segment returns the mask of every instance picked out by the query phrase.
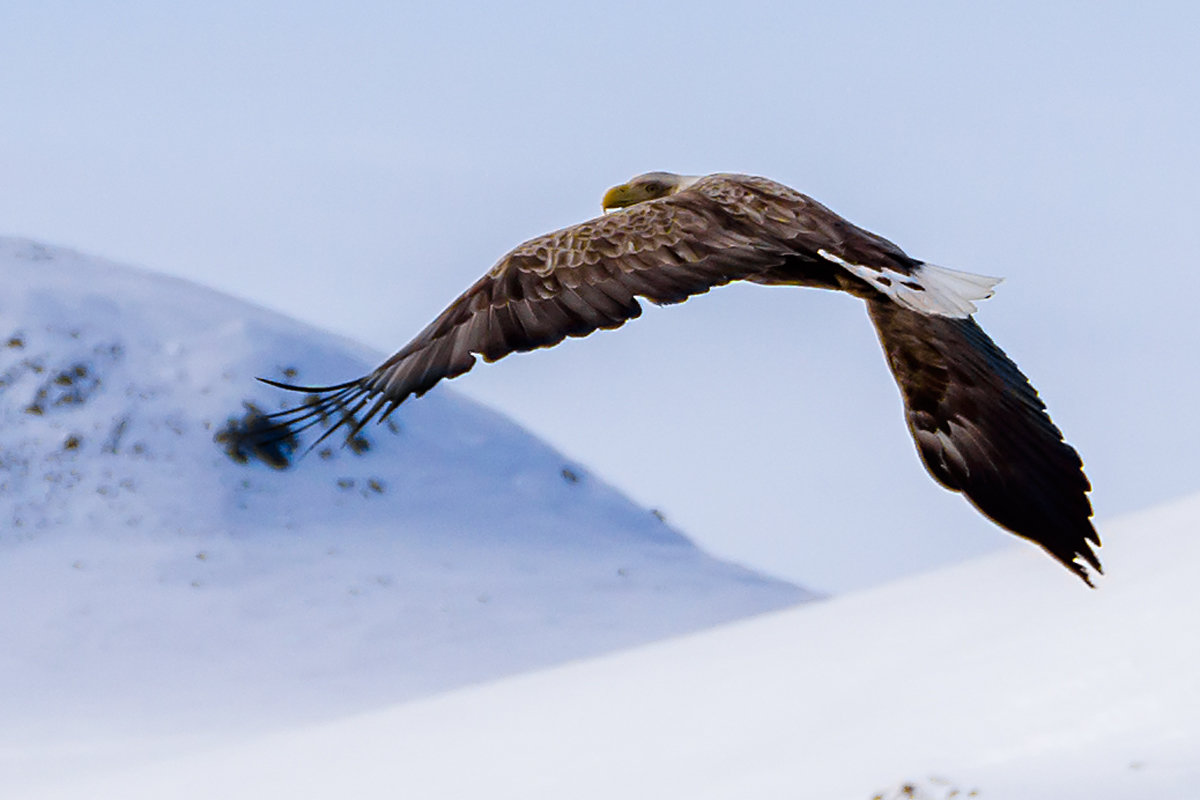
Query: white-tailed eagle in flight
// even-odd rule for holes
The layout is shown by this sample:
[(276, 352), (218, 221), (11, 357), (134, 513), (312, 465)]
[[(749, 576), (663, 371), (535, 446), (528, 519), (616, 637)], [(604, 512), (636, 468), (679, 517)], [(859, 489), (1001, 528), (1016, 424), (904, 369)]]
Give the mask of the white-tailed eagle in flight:
[(321, 439), (346, 426), (350, 437), (372, 419), (383, 419), (408, 397), (423, 394), (440, 381), (466, 373), (480, 356), (489, 361), (619, 326), (642, 313), (638, 298), (669, 305), (738, 279), (766, 285), (814, 287), (844, 291), (864, 300), (903, 398), (908, 425), (924, 464), (939, 484), (964, 494), (991, 521), (1039, 545), (1090, 585), (1087, 567), (1102, 571), (1092, 545), (1099, 545), (1081, 459), (1050, 419), (1039, 396), (1019, 369), (973, 320), (974, 302), (990, 296), (997, 279), (946, 269), (912, 258), (891, 242), (854, 225), (808, 197), (769, 179), (736, 174), (695, 177), (653, 171), (608, 190), (603, 200), (605, 215), (528, 241), (507, 254), (404, 347), (368, 375), (339, 385), (312, 387), (265, 381), (286, 389), (312, 393), (308, 403), (273, 416), (279, 429), (297, 432), (332, 416), (338, 418)]

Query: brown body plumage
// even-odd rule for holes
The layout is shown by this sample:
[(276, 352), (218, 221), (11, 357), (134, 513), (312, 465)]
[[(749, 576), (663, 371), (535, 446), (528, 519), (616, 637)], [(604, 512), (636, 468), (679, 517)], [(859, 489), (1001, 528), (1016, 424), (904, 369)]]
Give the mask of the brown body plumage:
[(913, 259), (889, 241), (857, 227), (805, 195), (765, 178), (725, 174), (697, 178), (650, 172), (607, 192), (604, 205), (619, 211), (528, 241), (510, 252), (402, 349), (363, 378), (334, 386), (306, 387), (267, 381), (273, 385), (315, 394), (314, 402), (275, 416), (279, 425), (301, 430), (339, 411), (338, 420), (321, 438), (348, 424), (351, 435), (372, 419), (383, 418), (405, 400), (472, 368), (478, 355), (489, 361), (618, 326), (642, 313), (638, 296), (659, 304), (675, 303), (735, 280), (842, 290), (864, 299), (904, 399), (908, 424), (925, 465), (940, 484), (965, 494), (984, 514), (1007, 529), (1037, 543), (1087, 582), (1086, 564), (1101, 570), (1092, 546), (1100, 541), (1090, 521), (1089, 485), (1076, 452), (1066, 444), (1028, 380), (970, 317), (974, 301), (988, 296), (997, 280), (948, 270)]

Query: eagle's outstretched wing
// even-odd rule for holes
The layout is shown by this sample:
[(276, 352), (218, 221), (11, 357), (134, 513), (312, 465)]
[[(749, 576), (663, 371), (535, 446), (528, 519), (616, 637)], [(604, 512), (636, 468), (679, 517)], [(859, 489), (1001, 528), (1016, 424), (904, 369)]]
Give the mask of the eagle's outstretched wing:
[(908, 425), (928, 471), (947, 488), (964, 493), (979, 510), (1001, 526), (1038, 544), (1089, 584), (1088, 572), (1079, 559), (1101, 573), (1101, 566), (1091, 546), (1101, 544), (1090, 519), (1093, 512), (1086, 493), (1091, 489), (1078, 454), (1063, 438), (1028, 379), (973, 319), (923, 315), (883, 300), (871, 300), (867, 304), (889, 364), (902, 393)]
[[(263, 379), (268, 384), (317, 395), (310, 403), (273, 416), (276, 425), (296, 432), (331, 416), (338, 420), (320, 439), (349, 424), (351, 435), (372, 419), (388, 413), (410, 396), (423, 394), (441, 380), (463, 374), (473, 366), (478, 355), (491, 362), (510, 354), (555, 345), (567, 337), (585, 336), (597, 330), (615, 328), (641, 314), (638, 295), (658, 304), (676, 303), (730, 281), (752, 276), (784, 263), (786, 249), (778, 238), (759, 235), (711, 206), (681, 195), (642, 204), (531, 240), (510, 252), (403, 348), (367, 376), (346, 383), (329, 386), (300, 386)], [(795, 234), (795, 222), (777, 221), (779, 238)]]

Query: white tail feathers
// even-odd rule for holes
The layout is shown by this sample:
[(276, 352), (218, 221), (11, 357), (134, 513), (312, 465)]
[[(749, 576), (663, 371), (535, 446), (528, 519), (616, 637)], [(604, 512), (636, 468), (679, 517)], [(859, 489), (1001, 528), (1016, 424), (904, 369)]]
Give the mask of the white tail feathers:
[[(924, 291), (908, 289), (913, 295), (907, 303), (901, 294), (896, 297), (897, 301), (911, 309), (945, 316), (966, 317), (976, 310), (975, 301), (987, 299), (993, 295), (994, 289), (1003, 279), (923, 263), (916, 268), (915, 275), (919, 284), (924, 287)], [(901, 284), (902, 289), (909, 288)]]
[(959, 318), (966, 318), (976, 310), (975, 301), (991, 298), (995, 287), (1003, 279), (955, 270), (926, 263), (919, 264), (907, 275), (888, 268), (868, 267), (851, 263), (823, 249), (818, 251), (819, 255), (843, 267), (861, 279), (866, 280), (901, 306), (920, 313)]

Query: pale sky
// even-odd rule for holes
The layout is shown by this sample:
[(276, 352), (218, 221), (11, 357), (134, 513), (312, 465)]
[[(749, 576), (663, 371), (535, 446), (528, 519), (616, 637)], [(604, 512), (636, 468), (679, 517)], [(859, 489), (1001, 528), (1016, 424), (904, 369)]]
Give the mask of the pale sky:
[[(933, 263), (1007, 278), (976, 318), (1029, 375), (1088, 467), (1102, 535), (1104, 519), (1200, 488), (1200, 402), (1193, 293), (1200, 250), (1200, 7), (1192, 3), (670, 3), (522, 4), (520, 8), (426, 3), (0, 3), (0, 235), (26, 236), (193, 279), (391, 352), (402, 345), (507, 250), (529, 237), (594, 216), (605, 188), (646, 170), (752, 172), (783, 181)], [(841, 589), (1007, 543), (1009, 538), (926, 476), (904, 427), (899, 398), (862, 307), (850, 298), (810, 291), (732, 287), (642, 317), (621, 330), (478, 368), (452, 385), (510, 415), (719, 554), (816, 588)], [(862, 532), (893, 528), (890, 551)], [(340, 382), (350, 375), (302, 374), (306, 382)], [(859, 538), (875, 552), (849, 560)]]

